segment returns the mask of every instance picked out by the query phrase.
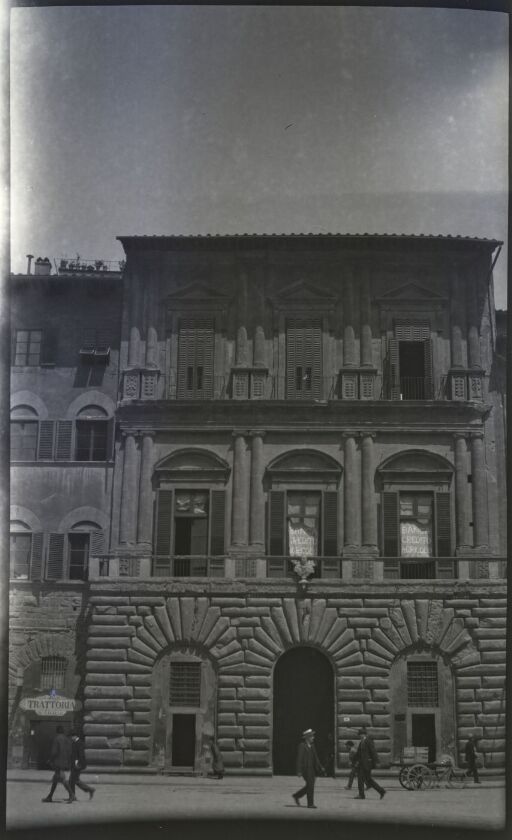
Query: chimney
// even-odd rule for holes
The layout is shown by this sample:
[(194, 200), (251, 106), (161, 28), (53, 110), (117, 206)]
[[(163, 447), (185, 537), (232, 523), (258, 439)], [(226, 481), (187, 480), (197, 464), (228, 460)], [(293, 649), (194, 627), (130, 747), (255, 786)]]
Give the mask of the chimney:
[(40, 276), (44, 275), (46, 276), (51, 274), (51, 264), (49, 258), (45, 257), (45, 258), (38, 257), (35, 262), (35, 274)]
[(33, 255), (29, 254), (27, 256), (26, 254), (27, 260), (27, 274), (30, 275), (31, 271), (31, 264), (33, 257)]

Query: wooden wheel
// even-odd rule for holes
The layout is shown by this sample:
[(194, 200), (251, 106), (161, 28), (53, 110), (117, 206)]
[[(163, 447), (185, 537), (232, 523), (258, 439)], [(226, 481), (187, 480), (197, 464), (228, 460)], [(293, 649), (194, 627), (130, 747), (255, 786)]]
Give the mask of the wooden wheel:
[(409, 783), (409, 773), (410, 767), (405, 765), (401, 767), (399, 774), (399, 781), (403, 788), (407, 790), (413, 790)]
[(408, 780), (413, 790), (424, 790), (430, 788), (433, 780), (431, 771), (426, 765), (418, 764), (410, 768), (408, 776)]

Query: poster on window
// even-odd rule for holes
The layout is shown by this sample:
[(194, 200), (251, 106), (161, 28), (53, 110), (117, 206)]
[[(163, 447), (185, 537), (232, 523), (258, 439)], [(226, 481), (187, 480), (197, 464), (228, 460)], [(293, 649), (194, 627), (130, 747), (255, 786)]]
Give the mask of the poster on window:
[(317, 529), (307, 527), (302, 524), (295, 524), (289, 521), (289, 529), (288, 533), (289, 541), (289, 550), (290, 556), (310, 557), (317, 555)]
[(428, 557), (432, 556), (431, 533), (431, 528), (430, 524), (423, 525), (416, 522), (401, 522), (401, 555), (404, 557)]

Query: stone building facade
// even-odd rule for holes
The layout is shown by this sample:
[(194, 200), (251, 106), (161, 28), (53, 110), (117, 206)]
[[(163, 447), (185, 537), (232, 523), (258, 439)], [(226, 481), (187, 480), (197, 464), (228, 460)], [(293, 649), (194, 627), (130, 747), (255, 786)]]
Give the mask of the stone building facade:
[(90, 766), (161, 772), (206, 772), (209, 736), (215, 735), (230, 773), (293, 773), (296, 742), (306, 725), (316, 728), (319, 751), (335, 773), (347, 767), (346, 740), (364, 723), (372, 732), (383, 763), (397, 759), (404, 745), (428, 745), (432, 757), (449, 752), (459, 761), (468, 732), (477, 732), (486, 768), (503, 767), (506, 606), (504, 393), (497, 385), (492, 273), (499, 242), (451, 237), (294, 235), (290, 236), (120, 237), (127, 256), (124, 272), (66, 270), (12, 277), (13, 320), (10, 761), (19, 767), (41, 764), (54, 721), (83, 724)]

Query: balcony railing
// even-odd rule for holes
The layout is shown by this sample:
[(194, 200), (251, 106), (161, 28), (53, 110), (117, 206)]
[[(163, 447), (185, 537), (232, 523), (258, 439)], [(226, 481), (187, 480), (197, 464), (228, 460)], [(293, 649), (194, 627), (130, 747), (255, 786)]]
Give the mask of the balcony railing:
[[(157, 577), (174, 578), (239, 578), (282, 579), (299, 580), (293, 568), (298, 559), (287, 556), (232, 557), (195, 555), (191, 556), (146, 555), (142, 556), (109, 554), (89, 558), (88, 579), (133, 577), (146, 578)], [(443, 580), (470, 579), (501, 579), (506, 577), (506, 560), (501, 557), (478, 557), (472, 556), (412, 558), (355, 555), (342, 557), (313, 557), (314, 573), (307, 579), (346, 580), (363, 579), (377, 581)]]

